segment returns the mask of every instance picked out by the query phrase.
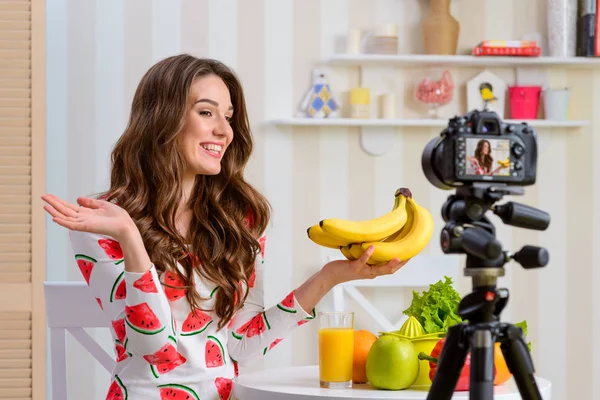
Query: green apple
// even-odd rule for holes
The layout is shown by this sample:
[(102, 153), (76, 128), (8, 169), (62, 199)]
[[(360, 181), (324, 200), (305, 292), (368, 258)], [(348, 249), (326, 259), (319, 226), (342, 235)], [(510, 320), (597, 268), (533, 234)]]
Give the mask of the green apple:
[(366, 366), (366, 374), (369, 382), (375, 389), (398, 390), (405, 389), (412, 385), (419, 373), (419, 362), (416, 347), (409, 341), (393, 335), (383, 335), (378, 338), (373, 345), (367, 357)]

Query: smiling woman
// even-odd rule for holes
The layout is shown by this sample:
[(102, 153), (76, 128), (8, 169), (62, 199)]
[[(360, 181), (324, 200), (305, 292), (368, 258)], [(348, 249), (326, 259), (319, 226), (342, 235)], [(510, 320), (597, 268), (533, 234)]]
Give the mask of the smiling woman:
[(315, 304), (335, 285), (349, 280), (371, 278), (397, 271), (404, 264), (395, 259), (373, 272), (367, 263), (372, 251), (366, 251), (360, 260), (330, 262), (277, 304), (264, 308), (263, 283), (265, 252), (265, 231), (270, 214), (268, 201), (244, 179), (244, 170), (253, 148), (242, 87), (234, 73), (220, 62), (183, 54), (165, 59), (152, 66), (142, 79), (134, 96), (129, 123), (113, 149), (110, 187), (97, 198), (79, 197), (75, 205), (52, 195), (43, 196), (46, 210), (57, 224), (68, 228), (76, 262), (94, 297), (109, 320), (117, 358), (108, 397), (133, 400), (182, 397), (190, 399), (228, 398), (239, 365), (246, 365), (258, 360), (297, 327), (315, 318)]
[(198, 174), (214, 175), (219, 174), (221, 166), (220, 162), (228, 145), (233, 141), (233, 130), (231, 125), (233, 110), (231, 103), (229, 90), (221, 78), (215, 75), (209, 75), (198, 79), (191, 85), (191, 99), (197, 99), (186, 117), (185, 128), (180, 137), (180, 151), (185, 156), (186, 168), (184, 174), (188, 176), (188, 181), (193, 182), (193, 178)]

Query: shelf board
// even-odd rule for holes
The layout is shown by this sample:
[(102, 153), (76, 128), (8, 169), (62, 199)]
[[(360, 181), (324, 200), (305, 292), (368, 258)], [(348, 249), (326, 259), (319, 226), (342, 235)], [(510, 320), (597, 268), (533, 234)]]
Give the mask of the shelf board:
[[(340, 118), (290, 118), (286, 119), (277, 119), (270, 122), (276, 125), (299, 126), (322, 126), (345, 127), (444, 127), (448, 125), (448, 119), (362, 119)], [(511, 123), (520, 123), (525, 122), (532, 127), (555, 128), (576, 128), (589, 125), (591, 121), (585, 120), (545, 120), (541, 119), (531, 120), (516, 120), (506, 119), (502, 122)]]
[(600, 67), (600, 57), (554, 57), (542, 56), (538, 57), (516, 56), (482, 56), (460, 55), (443, 55), (409, 54), (388, 55), (384, 54), (338, 54), (329, 58), (328, 63), (334, 65), (382, 65), (413, 66), (426, 65), (439, 66), (504, 67), (527, 67), (558, 66), (568, 68), (596, 68)]

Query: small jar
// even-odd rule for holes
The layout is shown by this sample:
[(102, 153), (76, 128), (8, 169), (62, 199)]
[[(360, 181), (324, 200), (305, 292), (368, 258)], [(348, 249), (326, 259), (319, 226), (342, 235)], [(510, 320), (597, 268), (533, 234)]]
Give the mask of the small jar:
[(370, 92), (368, 88), (352, 88), (350, 92), (350, 108), (351, 118), (370, 118)]

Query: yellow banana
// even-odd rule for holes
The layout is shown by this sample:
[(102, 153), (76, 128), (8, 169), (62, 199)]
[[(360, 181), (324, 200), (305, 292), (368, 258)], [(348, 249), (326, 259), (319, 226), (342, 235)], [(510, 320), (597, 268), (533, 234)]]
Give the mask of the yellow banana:
[(508, 159), (504, 159), (506, 160), (500, 160), (499, 159), (498, 164), (501, 166), (506, 168), (510, 166), (510, 160)]
[(399, 240), (406, 236), (410, 231), (412, 227), (414, 220), (413, 212), (413, 208), (406, 206), (407, 214), (407, 219), (405, 224), (400, 230), (384, 240), (383, 242), (389, 242)]
[(353, 261), (357, 259), (353, 255), (349, 250), (349, 246), (341, 246), (340, 249), (341, 252), (348, 260)]
[(406, 234), (400, 238), (401, 235), (395, 240), (387, 242), (369, 242), (361, 243), (362, 250), (365, 251), (370, 245), (374, 245), (374, 251), (370, 259), (376, 262), (388, 262), (394, 258), (398, 258), (402, 261), (408, 260), (416, 255), (423, 250), (428, 243), (432, 235), (434, 228), (434, 220), (429, 210), (417, 204), (413, 198), (407, 198), (407, 208), (410, 208), (409, 215), (412, 211), (413, 220), (411, 228)]
[(342, 253), (344, 254), (344, 251), (351, 255), (354, 259), (359, 259), (362, 255), (364, 253), (364, 249), (363, 251), (360, 243), (353, 243), (351, 244), (343, 247), (343, 249)]
[[(396, 232), (385, 239), (381, 242), (391, 242), (402, 238), (407, 235), (410, 231), (414, 220), (412, 207), (406, 207), (407, 215), (407, 220), (404, 226)], [(341, 247), (342, 254), (344, 254), (349, 260), (356, 259), (361, 257), (365, 250), (362, 248), (361, 243), (353, 243), (346, 246)], [(372, 265), (379, 265), (384, 263), (382, 262), (376, 262), (371, 257), (367, 264)], [(352, 257), (352, 259), (348, 257)]]
[(310, 240), (322, 246), (330, 248), (335, 248), (337, 249), (343, 246), (347, 245), (351, 243), (349, 240), (342, 239), (323, 231), (319, 225), (313, 225), (307, 229), (307, 234)]
[[(354, 243), (347, 246), (344, 246), (340, 249), (345, 256), (350, 260), (354, 260), (358, 259), (363, 255), (365, 250), (362, 247), (360, 243)], [(371, 257), (367, 262), (368, 265), (381, 265), (387, 262), (383, 262), (375, 260)], [(345, 255), (348, 254), (351, 258)]]
[(323, 231), (339, 238), (347, 239), (351, 243), (357, 243), (383, 240), (397, 231), (406, 223), (407, 216), (406, 207), (407, 197), (411, 197), (410, 190), (403, 188), (397, 190), (395, 194), (395, 203), (393, 209), (389, 212), (379, 217), (370, 220), (354, 221), (333, 218), (321, 220), (319, 224)]

